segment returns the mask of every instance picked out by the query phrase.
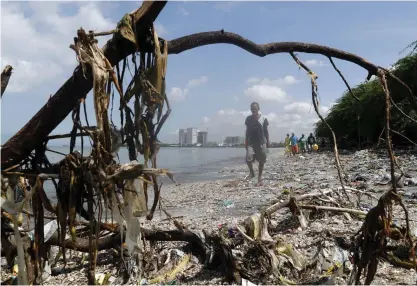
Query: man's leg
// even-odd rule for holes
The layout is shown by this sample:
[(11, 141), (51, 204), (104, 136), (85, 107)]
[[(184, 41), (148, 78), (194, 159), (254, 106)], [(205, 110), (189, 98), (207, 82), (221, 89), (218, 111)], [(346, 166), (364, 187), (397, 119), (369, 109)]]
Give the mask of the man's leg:
[(249, 146), (247, 150), (246, 161), (250, 172), (249, 175), (244, 178), (249, 180), (255, 177), (254, 170), (253, 170), (254, 152), (253, 148)]
[(266, 145), (262, 145), (255, 149), (255, 156), (259, 164), (258, 169), (258, 185), (261, 186), (262, 184), (262, 177), (264, 166), (265, 162), (266, 164), (267, 153), (267, 149)]
[(259, 165), (259, 169), (258, 180), (258, 184), (261, 185), (262, 185), (262, 176), (264, 167), (264, 163), (261, 163), (260, 161)]

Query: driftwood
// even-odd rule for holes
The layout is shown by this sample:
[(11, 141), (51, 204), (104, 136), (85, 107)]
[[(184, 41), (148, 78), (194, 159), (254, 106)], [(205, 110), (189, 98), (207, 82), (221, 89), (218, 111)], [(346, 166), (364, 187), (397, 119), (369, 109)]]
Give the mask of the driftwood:
[(8, 65), (6, 65), (6, 66), (2, 72), (1, 75), (1, 96), (2, 96), (7, 87), (8, 83), (12, 73), (12, 66)]
[[(48, 135), (65, 119), (83, 97), (84, 99), (93, 86), (93, 81), (91, 67), (87, 69), (84, 77), (82, 68), (79, 65), (75, 70), (72, 77), (68, 79), (65, 83), (31, 119), (28, 123), (3, 145), (1, 149), (1, 168), (4, 169), (18, 163), (30, 154), (39, 144), (43, 142)], [(141, 7), (137, 10), (131, 13), (135, 21), (136, 31), (137, 35), (143, 35), (147, 29), (154, 21), (165, 6), (166, 1), (144, 1)], [(127, 56), (135, 52), (136, 48), (131, 42), (122, 37), (113, 37), (103, 48), (103, 52), (112, 66), (116, 65)]]

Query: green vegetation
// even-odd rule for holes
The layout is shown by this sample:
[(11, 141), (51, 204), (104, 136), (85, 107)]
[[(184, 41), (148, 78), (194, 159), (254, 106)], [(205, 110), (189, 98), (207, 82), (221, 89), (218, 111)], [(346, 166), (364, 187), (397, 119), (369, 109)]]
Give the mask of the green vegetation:
[[(339, 144), (342, 144), (341, 148), (360, 147), (358, 148), (369, 147), (376, 144), (381, 133), (384, 129), (385, 111), (385, 96), (381, 85), (378, 79), (374, 79), (352, 88), (353, 92), (360, 100), (359, 103), (347, 90), (331, 109), (326, 119), (335, 132)], [(417, 94), (417, 41), (406, 48), (412, 48), (410, 53), (394, 64), (392, 72), (396, 76), (409, 86), (413, 93), (415, 99)], [(417, 121), (417, 107), (416, 100), (413, 101), (405, 88), (398, 83), (388, 78), (388, 85), (390, 88), (390, 93), (393, 101), (407, 115)], [(391, 129), (401, 133), (413, 141), (417, 142), (417, 123), (405, 116), (393, 105), (391, 109)], [(317, 137), (323, 137), (331, 139), (331, 133), (323, 122), (319, 121), (316, 125), (315, 132)], [(397, 146), (406, 146), (411, 144), (408, 140), (394, 133), (392, 135), (393, 144)]]

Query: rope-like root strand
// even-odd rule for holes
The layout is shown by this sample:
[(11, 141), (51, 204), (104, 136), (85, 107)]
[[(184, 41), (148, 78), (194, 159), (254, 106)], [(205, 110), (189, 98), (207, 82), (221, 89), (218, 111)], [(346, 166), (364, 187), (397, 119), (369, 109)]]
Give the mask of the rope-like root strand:
[(396, 180), (395, 179), (395, 168), (394, 157), (392, 148), (392, 144), (390, 136), (390, 111), (391, 107), (390, 103), (390, 95), (386, 79), (385, 71), (384, 73), (382, 70), (378, 70), (378, 75), (384, 91), (385, 95), (385, 132), (387, 149), (390, 161), (391, 181), (394, 192), (397, 192)]
[(311, 79), (312, 93), (312, 100), (315, 111), (324, 124), (325, 123), (329, 130), (331, 131), (333, 139), (334, 145), (335, 160), (339, 178), (343, 192), (350, 203), (350, 199), (346, 191), (342, 175), (342, 168), (340, 162), (338, 150), (337, 145), (336, 136), (332, 128), (331, 127), (320, 113), (319, 110), (318, 105), (317, 90), (317, 86), (316, 79), (318, 78), (316, 74), (309, 69), (306, 65), (299, 60), (293, 52), (290, 52), (290, 54), (296, 63), (306, 71), (309, 75)]
[(349, 93), (359, 102), (360, 102), (359, 98), (354, 94), (350, 86), (345, 78), (339, 69), (338, 69), (333, 61), (333, 60), (329, 55), (328, 58), (331, 63), (333, 67), (342, 79), (348, 89)]
[[(390, 132), (394, 131), (390, 129), (390, 115), (391, 103), (392, 99), (390, 96), (389, 90), (386, 78), (385, 71), (379, 70), (380, 79), (383, 89), (385, 93), (386, 113), (386, 119), (385, 126), (386, 132), (387, 148), (390, 159), (391, 175), (391, 179), (394, 192), (397, 192), (396, 185), (397, 183), (395, 177), (395, 165), (398, 166), (397, 162), (394, 157), (392, 149), (392, 144), (390, 136)], [(403, 209), (405, 214), (406, 222), (407, 238), (410, 245), (410, 255), (413, 259), (414, 263), (416, 262), (416, 259), (414, 251), (414, 247), (410, 232), (409, 219), (408, 211), (403, 203), (401, 199), (399, 199), (399, 203)], [(396, 132), (396, 133), (401, 135), (401, 133)], [(415, 144), (411, 139), (410, 141)]]

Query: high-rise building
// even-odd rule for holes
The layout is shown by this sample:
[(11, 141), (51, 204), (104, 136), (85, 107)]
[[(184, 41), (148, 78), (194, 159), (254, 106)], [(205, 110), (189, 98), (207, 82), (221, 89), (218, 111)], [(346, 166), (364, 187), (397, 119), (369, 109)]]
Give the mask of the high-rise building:
[(199, 131), (197, 134), (197, 143), (204, 145), (208, 144), (207, 143), (207, 131)]
[(187, 143), (187, 134), (185, 129), (179, 129), (179, 144), (180, 146), (188, 144)]
[(197, 129), (195, 128), (187, 128), (186, 140), (186, 144), (189, 145), (193, 145), (197, 143)]

